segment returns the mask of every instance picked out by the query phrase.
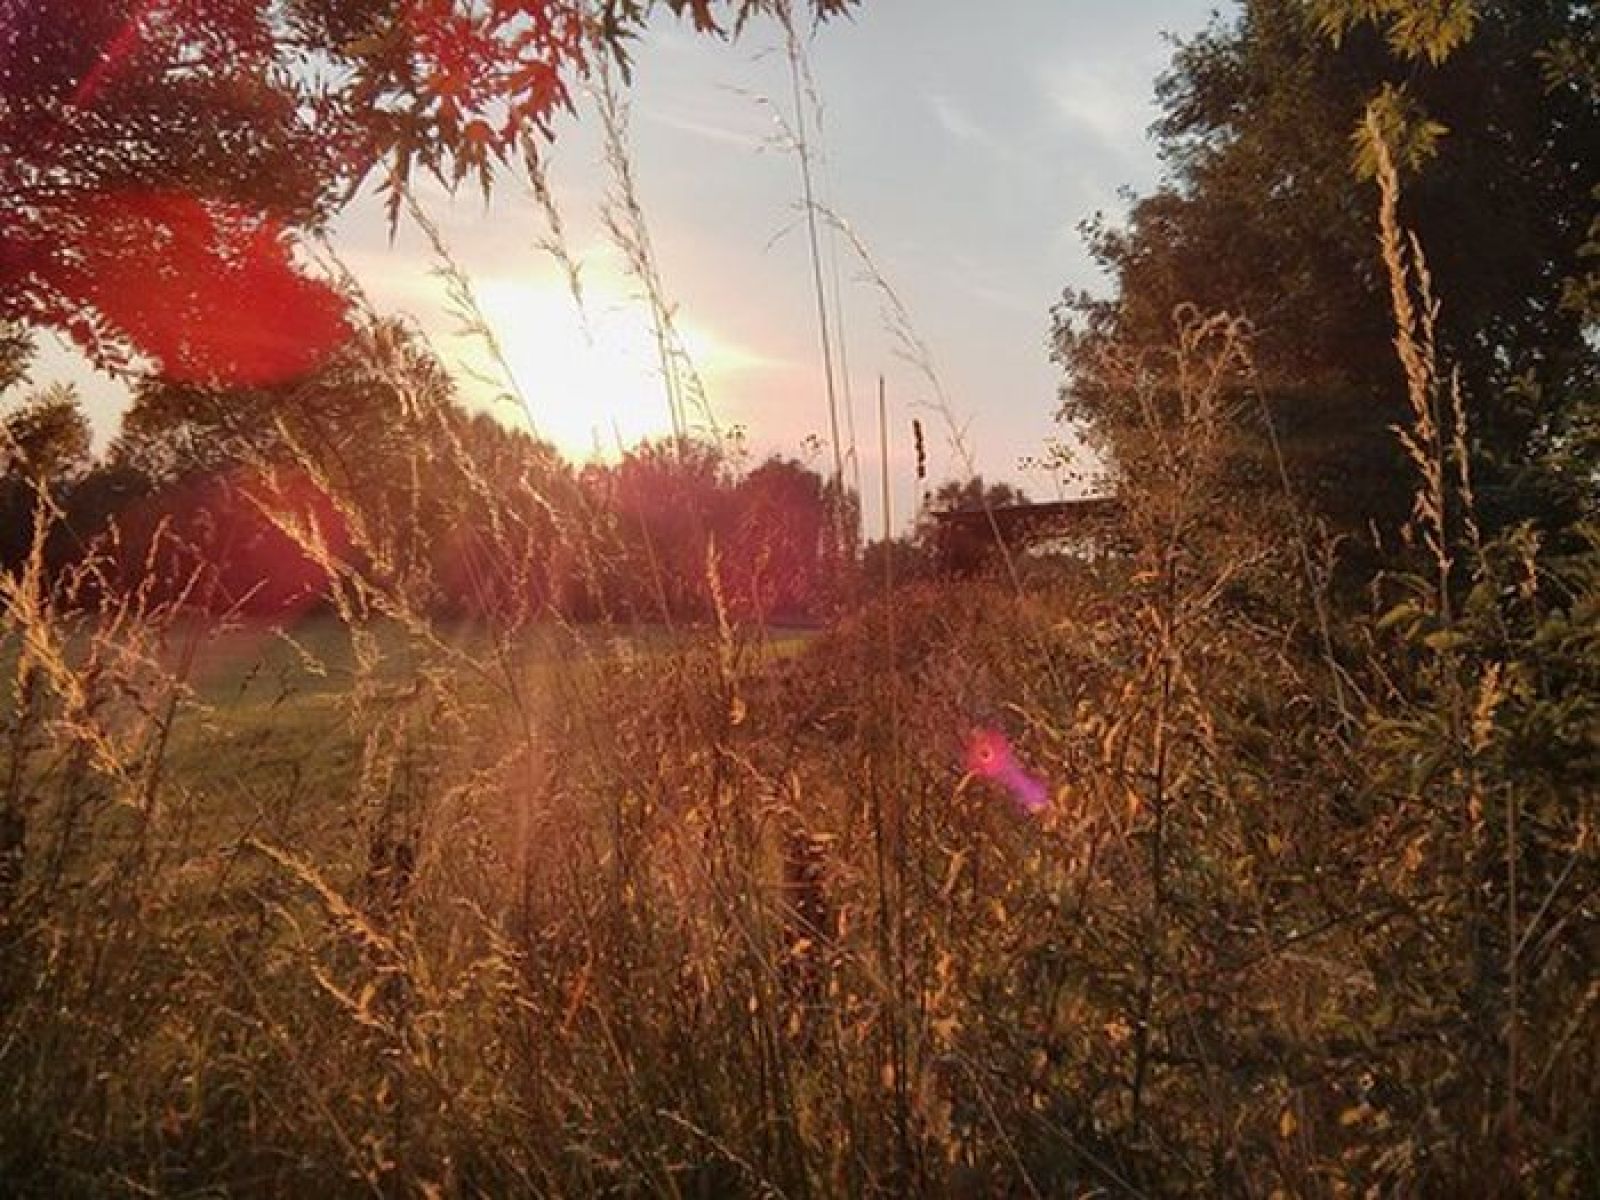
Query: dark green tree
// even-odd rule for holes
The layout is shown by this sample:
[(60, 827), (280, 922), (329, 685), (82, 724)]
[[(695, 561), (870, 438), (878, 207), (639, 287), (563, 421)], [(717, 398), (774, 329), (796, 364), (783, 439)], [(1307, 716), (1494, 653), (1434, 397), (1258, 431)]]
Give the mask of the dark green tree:
[(55, 503), (91, 466), (91, 431), (75, 391), (67, 385), (57, 385), (33, 394), (0, 418), (0, 570), (15, 569), (27, 556), (33, 544), (35, 524), (43, 504)]
[(941, 484), (928, 495), (923, 506), (926, 510), (938, 512), (973, 511), (1009, 507), (1028, 503), (1028, 498), (1022, 489), (1007, 483), (988, 483), (981, 474), (963, 480), (949, 480)]
[(34, 350), (33, 344), (26, 328), (16, 322), (0, 321), (0, 396), (26, 379)]
[(69, 385), (55, 385), (32, 395), (0, 422), (0, 461), (6, 475), (19, 475), (30, 480), (45, 482), (65, 481), (81, 473), (89, 464), (91, 453), (91, 431), (75, 390)]
[(1600, 94), (1573, 62), (1592, 57), (1597, 18), (1592, 5), (1556, 0), (1487, 0), (1439, 5), (1393, 0), (1246, 0), (1239, 13), (1181, 46), (1157, 93), (1163, 114), (1155, 127), (1169, 172), (1162, 188), (1135, 202), (1124, 226), (1098, 218), (1087, 226), (1091, 249), (1115, 284), (1110, 300), (1073, 294), (1056, 311), (1056, 347), (1068, 375), (1062, 413), (1089, 428), (1114, 463), (1149, 426), (1100, 370), (1111, 348), (1157, 347), (1172, 341), (1174, 311), (1182, 303), (1243, 316), (1253, 322), (1256, 395), (1241, 403), (1229, 470), (1242, 499), (1281, 490), (1271, 438), (1275, 433), (1296, 488), (1344, 529), (1398, 526), (1408, 511), (1410, 482), (1390, 427), (1405, 418), (1404, 388), (1391, 343), (1386, 281), (1375, 238), (1375, 198), (1353, 136), (1375, 100), (1407, 174), (1404, 218), (1426, 247), (1438, 299), (1441, 360), (1460, 367), (1480, 460), (1480, 501), (1491, 526), (1572, 506), (1585, 468), (1552, 465), (1570, 454), (1577, 422), (1598, 375), (1592, 316), (1570, 302), (1600, 182)]
[(924, 494), (912, 538), (927, 552), (932, 553), (936, 540), (936, 514), (952, 512), (980, 512), (1029, 503), (1029, 499), (1022, 489), (1007, 483), (988, 483), (981, 474), (964, 479), (949, 479)]

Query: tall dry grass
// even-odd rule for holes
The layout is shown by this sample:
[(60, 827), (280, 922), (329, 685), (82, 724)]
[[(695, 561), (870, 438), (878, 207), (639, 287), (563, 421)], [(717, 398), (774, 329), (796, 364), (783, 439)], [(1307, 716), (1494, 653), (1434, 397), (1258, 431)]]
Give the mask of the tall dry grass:
[[(43, 548), (0, 582), (0, 660), (8, 670), (0, 796), (0, 1176), (14, 1195), (1115, 1195), (1580, 1194), (1593, 1176), (1593, 803), (1529, 750), (1558, 743), (1538, 698), (1561, 681), (1541, 641), (1594, 616), (1594, 588), (1543, 601), (1533, 566), (1511, 613), (1474, 586), (1507, 559), (1470, 527), (1464, 397), (1443, 406), (1417, 249), (1406, 250), (1389, 177), (1380, 210), (1413, 409), (1424, 567), (1383, 620), (1340, 614), (1336, 671), (1305, 548), (1267, 539), (1229, 509), (1225, 465), (1231, 431), (1252, 419), (1248, 326), (1183, 309), (1168, 347), (1113, 355), (1101, 367), (1149, 455), (1122, 465), (1128, 551), (1045, 575), (881, 588), (790, 660), (728, 602), (726, 549), (710, 542), (701, 570), (712, 616), (698, 625), (606, 603), (630, 537), (528, 461), (498, 472), (396, 338), (374, 323), (355, 376), (387, 399), (383, 487), (317, 415), (285, 414), (249, 495), (329, 578), (326, 613), (269, 635), (232, 612), (196, 619), (205, 565), (153, 552), (132, 588), (116, 583), (114, 537), (60, 577), (44, 571)], [(428, 537), (443, 524), (471, 530), (461, 585), (483, 599), (470, 626), (440, 619)], [(999, 737), (1048, 798), (1036, 814), (968, 758), (973, 733)], [(342, 533), (293, 498), (296, 478), (332, 497)], [(551, 555), (566, 561), (589, 607), (543, 582)], [(617, 233), (650, 260), (623, 182)], [(940, 396), (898, 297), (881, 287)]]

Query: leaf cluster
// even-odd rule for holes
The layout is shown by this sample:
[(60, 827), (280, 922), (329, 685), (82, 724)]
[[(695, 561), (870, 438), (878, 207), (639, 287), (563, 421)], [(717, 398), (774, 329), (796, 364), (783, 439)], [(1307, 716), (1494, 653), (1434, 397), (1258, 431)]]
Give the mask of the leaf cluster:
[(1157, 92), (1162, 115), (1154, 127), (1169, 169), (1163, 186), (1134, 202), (1124, 223), (1100, 217), (1085, 226), (1092, 253), (1114, 279), (1112, 297), (1067, 296), (1056, 312), (1056, 353), (1067, 372), (1062, 412), (1100, 438), (1111, 461), (1138, 455), (1095, 380), (1106, 345), (1161, 346), (1180, 303), (1243, 317), (1254, 327), (1253, 425), (1241, 432), (1234, 461), (1240, 489), (1255, 497), (1280, 489), (1279, 456), (1305, 504), (1343, 533), (1393, 535), (1406, 520), (1405, 470), (1389, 430), (1406, 416), (1403, 376), (1396, 372), (1384, 313), (1386, 288), (1363, 177), (1374, 165), (1362, 120), (1373, 103), (1386, 141), (1407, 177), (1406, 220), (1429, 246), (1436, 293), (1450, 298), (1439, 314), (1438, 339), (1476, 403), (1476, 453), (1486, 520), (1492, 528), (1552, 511), (1548, 464), (1557, 446), (1569, 450), (1598, 373), (1591, 322), (1580, 314), (1597, 172), (1590, 147), (1600, 135), (1600, 93), (1579, 83), (1572, 50), (1592, 38), (1593, 14), (1582, 4), (1300, 4), (1254, 0), (1180, 47)]

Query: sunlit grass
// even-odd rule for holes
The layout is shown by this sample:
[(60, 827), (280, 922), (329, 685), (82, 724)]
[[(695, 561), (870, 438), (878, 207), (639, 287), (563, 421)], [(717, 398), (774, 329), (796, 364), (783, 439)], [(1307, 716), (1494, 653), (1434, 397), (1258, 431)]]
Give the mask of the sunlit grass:
[[(1375, 580), (1406, 598), (1386, 612), (1334, 607), (1309, 552), (1238, 514), (1224, 465), (1232, 432), (1256, 416), (1248, 323), (1180, 307), (1168, 346), (1113, 347), (1097, 381), (1141, 431), (1146, 458), (1126, 462), (1118, 540), (1091, 561), (1033, 562), (999, 547), (997, 569), (970, 579), (868, 577), (856, 559), (848, 502), (818, 489), (825, 516), (785, 560), (795, 512), (753, 526), (715, 448), (689, 439), (699, 387), (647, 238), (614, 97), (607, 99), (613, 230), (647, 296), (674, 437), (587, 488), (542, 446), (466, 420), (395, 326), (373, 322), (343, 387), (378, 400), (359, 428), (286, 404), (253, 478), (293, 481), (251, 493), (250, 509), (320, 581), (311, 613), (220, 617), (205, 553), (130, 574), (102, 544), (53, 577), (42, 550), (1, 580), (0, 1187), (24, 1195), (1061, 1196), (1467, 1194), (1478, 1183), (1580, 1195), (1593, 1175), (1596, 992), (1586, 951), (1595, 876), (1593, 796), (1570, 786), (1591, 743), (1593, 564), (1558, 577), (1528, 542), (1506, 541), (1494, 562), (1474, 521), (1461, 396), (1443, 427), (1431, 328), (1407, 306), (1426, 269), (1420, 248), (1403, 249), (1392, 174), (1384, 179), (1383, 236), (1411, 384), (1425, 574)], [(769, 626), (758, 586), (769, 564), (818, 567), (810, 628)], [(932, 360), (894, 291), (873, 267), (895, 337), (950, 417)]]

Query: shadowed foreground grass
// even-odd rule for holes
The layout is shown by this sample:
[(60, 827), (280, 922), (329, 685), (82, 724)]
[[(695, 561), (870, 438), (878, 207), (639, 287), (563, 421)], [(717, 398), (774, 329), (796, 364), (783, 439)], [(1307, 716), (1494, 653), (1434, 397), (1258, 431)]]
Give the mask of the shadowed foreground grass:
[[(151, 657), (187, 670), (124, 675), (124, 693), (77, 712), (43, 707), (30, 753), (27, 859), (6, 927), (0, 1174), (14, 1194), (1053, 1194), (1320, 1191), (1322, 1178), (1450, 1191), (1493, 1138), (1458, 1119), (1498, 1041), (1479, 1031), (1446, 940), (1458, 926), (1425, 867), (1434, 835), (1375, 761), (1336, 752), (1329, 724), (1284, 718), (1316, 694), (1316, 670), (1267, 628), (1193, 618), (1181, 698), (1162, 700), (1158, 626), (1126, 615), (1162, 595), (1112, 567), (1023, 597), (986, 582), (911, 590), (797, 646), (733, 628), (634, 641), (548, 630), (532, 637), (301, 625), (292, 644), (267, 632), (166, 627)], [(1589, 1010), (1564, 1006), (1582, 961), (1553, 942), (1526, 993), (1526, 1053), (1544, 1065), (1544, 1092), (1523, 1111), (1543, 1179), (1576, 1194), (1593, 1147), (1580, 1123)], [(972, 731), (995, 731), (1051, 792), (1048, 811), (1030, 817), (997, 784), (964, 770)], [(96, 759), (95, 736), (118, 749), (123, 767)]]
[[(1232, 423), (1251, 418), (1248, 350), (1240, 321), (1184, 313), (1167, 359), (1108, 363), (1108, 388), (1152, 428), (1150, 461), (1129, 463), (1118, 549), (1094, 565), (850, 593), (867, 598), (814, 639), (780, 638), (737, 622), (714, 541), (705, 540), (697, 627), (533, 626), (534, 594), (515, 583), (548, 558), (488, 522), (483, 583), (513, 605), (477, 627), (440, 624), (412, 520), (361, 521), (362, 489), (341, 497), (355, 529), (401, 532), (336, 560), (315, 528), (293, 526), (301, 550), (326, 571), (331, 617), (272, 632), (196, 625), (142, 587), (86, 611), (40, 564), (0, 577), (0, 662), (9, 668), (0, 762), (0, 1177), (14, 1195), (751, 1195), (1586, 1195), (1600, 1176), (1597, 820), (1600, 573), (1593, 530), (1575, 526), (1559, 555), (1522, 530), (1463, 542), (1447, 517), (1472, 499), (1429, 454), (1467, 455), (1438, 430), (1423, 378), (1417, 388), (1418, 548), (1355, 600), (1331, 594), (1335, 549), (1231, 507), (1226, 462)], [(564, 532), (558, 544), (592, 567), (591, 600), (609, 579), (647, 566), (670, 614), (660, 562)]]

